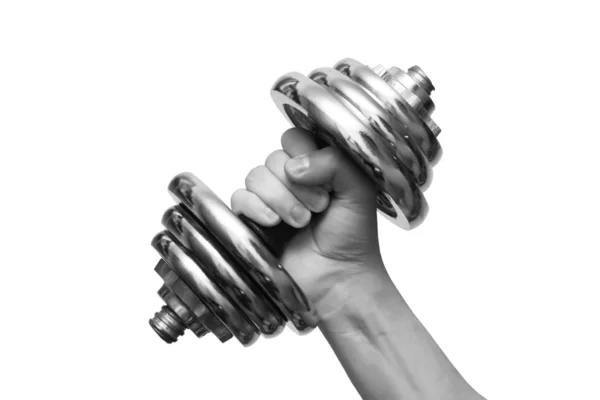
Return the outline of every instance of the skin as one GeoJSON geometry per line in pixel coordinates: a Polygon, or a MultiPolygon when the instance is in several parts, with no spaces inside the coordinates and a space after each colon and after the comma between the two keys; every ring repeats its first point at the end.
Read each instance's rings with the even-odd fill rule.
{"type": "Polygon", "coordinates": [[[388,275],[381,256],[378,242],[375,193],[373,185],[357,167],[332,147],[318,149],[310,132],[294,127],[283,134],[281,140],[282,149],[272,152],[263,164],[248,172],[244,188],[233,193],[231,200],[232,210],[237,214],[243,214],[264,226],[274,226],[282,221],[301,229],[286,247],[281,262],[314,304],[321,318],[319,326],[358,392],[365,399],[483,399],[460,375],[407,305],[388,275]]]}

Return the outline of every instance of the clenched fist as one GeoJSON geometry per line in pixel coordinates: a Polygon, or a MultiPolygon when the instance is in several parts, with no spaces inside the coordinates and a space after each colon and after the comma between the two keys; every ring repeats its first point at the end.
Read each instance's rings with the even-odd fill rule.
{"type": "MultiPolygon", "coordinates": [[[[281,264],[291,275],[318,309],[326,302],[332,289],[339,289],[350,283],[354,289],[360,288],[362,280],[369,281],[373,275],[386,276],[380,254],[377,234],[376,197],[375,187],[360,169],[333,147],[318,149],[312,133],[298,128],[292,128],[283,134],[281,139],[282,149],[271,152],[264,164],[251,170],[245,180],[246,189],[239,189],[232,195],[231,206],[234,213],[244,215],[263,226],[274,226],[282,221],[301,230],[287,245],[281,259],[281,264]]],[[[336,305],[326,305],[325,309],[333,309],[336,305]]]]}

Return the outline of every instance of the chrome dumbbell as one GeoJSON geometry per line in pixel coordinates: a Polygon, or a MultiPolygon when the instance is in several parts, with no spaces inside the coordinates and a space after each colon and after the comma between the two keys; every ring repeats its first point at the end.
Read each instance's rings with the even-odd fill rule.
{"type": "MultiPolygon", "coordinates": [[[[172,180],[168,189],[178,205],[167,210],[163,217],[164,230],[153,238],[152,244],[162,257],[155,270],[165,282],[158,293],[166,304],[150,321],[150,325],[162,339],[169,343],[173,342],[189,328],[200,338],[210,331],[223,342],[234,336],[244,345],[251,345],[261,334],[272,336],[280,332],[287,323],[298,332],[307,332],[317,326],[318,318],[313,307],[288,273],[279,265],[278,258],[285,244],[297,230],[283,223],[273,228],[260,227],[248,218],[236,216],[211,190],[192,174],[183,172],[172,180]]],[[[430,80],[418,66],[411,67],[406,72],[397,68],[368,67],[352,59],[344,59],[331,68],[319,68],[307,76],[296,73],[285,74],[273,86],[271,94],[277,106],[292,125],[311,131],[322,145],[336,146],[357,163],[376,185],[379,210],[388,218],[404,229],[414,228],[424,220],[428,209],[423,192],[431,183],[433,166],[439,161],[442,151],[437,139],[440,129],[431,118],[434,107],[430,95],[434,88],[430,80]]]]}

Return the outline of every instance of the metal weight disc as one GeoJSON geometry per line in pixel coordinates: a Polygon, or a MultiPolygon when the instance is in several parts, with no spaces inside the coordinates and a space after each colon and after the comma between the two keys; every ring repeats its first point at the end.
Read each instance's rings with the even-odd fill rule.
{"type": "Polygon", "coordinates": [[[166,211],[163,218],[163,224],[172,235],[189,250],[200,266],[222,289],[251,320],[260,330],[264,335],[273,336],[281,332],[286,322],[285,318],[263,294],[261,290],[248,279],[240,275],[240,269],[236,262],[229,256],[220,243],[181,206],[174,206],[166,211]]]}
{"type": "MultiPolygon", "coordinates": [[[[233,336],[229,330],[208,310],[204,304],[185,282],[184,283],[165,261],[161,259],[155,268],[155,270],[164,282],[163,286],[170,290],[172,294],[178,298],[180,302],[190,310],[193,316],[191,321],[185,321],[188,326],[198,337],[202,337],[208,331],[214,332],[221,341],[229,340],[233,336]]],[[[171,307],[175,311],[177,309],[171,307]]]]}
{"type": "Polygon", "coordinates": [[[422,118],[407,101],[404,97],[387,82],[370,68],[352,59],[348,58],[337,63],[334,68],[348,76],[373,95],[405,128],[404,132],[417,144],[431,164],[434,167],[442,156],[442,149],[435,135],[422,118]]]}
{"type": "Polygon", "coordinates": [[[415,180],[408,175],[406,166],[400,166],[395,149],[396,143],[392,143],[383,135],[378,134],[373,128],[367,125],[349,107],[348,103],[341,101],[325,86],[297,73],[283,75],[275,84],[271,93],[277,106],[293,125],[312,131],[330,144],[339,148],[352,158],[374,182],[378,189],[378,207],[381,212],[402,228],[409,229],[416,227],[424,218],[428,210],[426,201],[415,180]]]}
{"type": "Polygon", "coordinates": [[[163,231],[156,235],[152,242],[152,246],[157,250],[161,257],[171,268],[189,286],[208,308],[243,345],[248,346],[254,343],[259,338],[259,332],[255,325],[249,320],[247,316],[236,307],[223,292],[220,287],[211,280],[198,265],[187,251],[179,245],[169,232],[163,231]]]}
{"type": "MultiPolygon", "coordinates": [[[[206,185],[191,173],[183,173],[176,176],[169,185],[169,190],[174,198],[185,210],[189,211],[204,229],[212,235],[243,269],[243,274],[247,274],[267,296],[270,301],[282,312],[298,333],[308,332],[317,326],[318,315],[300,288],[265,245],[206,185]]],[[[236,279],[228,267],[236,268],[231,262],[228,266],[220,260],[213,258],[212,264],[221,266],[216,278],[229,279],[237,285],[236,279]]],[[[194,251],[198,251],[200,257],[214,257],[215,253],[208,253],[210,244],[202,245],[198,243],[192,244],[192,241],[201,238],[189,236],[187,240],[190,247],[197,246],[194,251]]],[[[275,313],[269,311],[267,303],[263,303],[265,307],[263,315],[255,314],[255,318],[271,320],[277,317],[275,313]]],[[[250,292],[236,295],[239,301],[243,301],[245,295],[251,296],[250,292]]]]}
{"type": "Polygon", "coordinates": [[[309,74],[309,78],[322,85],[326,86],[332,94],[358,117],[363,123],[367,132],[382,137],[384,143],[389,143],[391,151],[395,151],[398,158],[398,168],[403,169],[405,174],[415,181],[423,192],[432,181],[432,167],[420,149],[410,138],[405,139],[405,127],[370,94],[357,83],[351,80],[348,76],[333,68],[320,68],[309,74]]]}

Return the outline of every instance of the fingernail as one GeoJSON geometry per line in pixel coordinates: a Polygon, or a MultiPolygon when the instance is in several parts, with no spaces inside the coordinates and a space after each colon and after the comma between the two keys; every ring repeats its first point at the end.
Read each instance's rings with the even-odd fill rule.
{"type": "Polygon", "coordinates": [[[295,205],[291,211],[291,216],[293,220],[297,223],[301,225],[303,225],[307,223],[311,216],[310,211],[309,211],[304,207],[300,205],[295,205]]]}
{"type": "Polygon", "coordinates": [[[265,207],[263,211],[264,216],[270,221],[272,222],[276,221],[279,217],[271,208],[267,207],[265,207]]]}
{"type": "Polygon", "coordinates": [[[309,166],[309,157],[306,155],[302,155],[288,160],[287,165],[288,171],[294,175],[298,176],[305,172],[309,166]]]}

